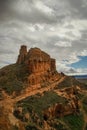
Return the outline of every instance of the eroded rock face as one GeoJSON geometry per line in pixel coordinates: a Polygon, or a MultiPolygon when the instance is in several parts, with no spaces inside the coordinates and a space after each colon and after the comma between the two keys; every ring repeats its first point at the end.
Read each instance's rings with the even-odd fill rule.
{"type": "Polygon", "coordinates": [[[72,99],[64,105],[65,104],[59,103],[57,103],[54,105],[45,110],[44,110],[43,114],[44,120],[48,120],[50,117],[50,119],[54,117],[59,117],[67,115],[74,113],[77,113],[75,114],[79,113],[79,109],[80,105],[79,106],[79,101],[76,97],[72,99]]]}
{"type": "Polygon", "coordinates": [[[27,51],[27,47],[24,45],[22,45],[20,49],[19,55],[17,60],[17,64],[21,64],[24,63],[25,59],[26,59],[27,51]]]}
{"type": "Polygon", "coordinates": [[[43,82],[44,80],[46,80],[44,81],[49,80],[50,76],[51,78],[53,74],[56,70],[55,59],[51,58],[50,55],[49,55],[43,51],[38,48],[31,48],[27,53],[27,47],[23,45],[23,47],[22,45],[19,52],[18,61],[17,59],[17,64],[24,64],[26,67],[26,69],[29,75],[27,79],[27,83],[31,85],[33,85],[43,82]]]}
{"type": "Polygon", "coordinates": [[[22,63],[26,64],[26,65],[28,69],[29,73],[35,73],[47,71],[55,71],[56,70],[55,59],[53,59],[46,53],[38,48],[31,48],[27,53],[27,48],[24,44],[23,46],[21,46],[17,62],[17,64],[22,64],[22,63]]]}

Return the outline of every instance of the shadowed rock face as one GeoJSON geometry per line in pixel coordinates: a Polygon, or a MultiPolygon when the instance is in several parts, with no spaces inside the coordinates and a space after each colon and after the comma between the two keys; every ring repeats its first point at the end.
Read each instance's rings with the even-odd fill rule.
{"type": "Polygon", "coordinates": [[[18,59],[17,60],[17,64],[24,64],[26,67],[28,74],[29,72],[28,80],[29,84],[34,84],[32,85],[37,84],[41,82],[42,82],[42,80],[46,80],[46,77],[52,76],[52,73],[56,71],[55,59],[51,58],[50,55],[49,55],[43,51],[38,48],[31,48],[27,53],[27,48],[24,44],[23,46],[21,46],[19,53],[18,59]],[[46,76],[45,79],[44,78],[44,76],[46,76]]]}

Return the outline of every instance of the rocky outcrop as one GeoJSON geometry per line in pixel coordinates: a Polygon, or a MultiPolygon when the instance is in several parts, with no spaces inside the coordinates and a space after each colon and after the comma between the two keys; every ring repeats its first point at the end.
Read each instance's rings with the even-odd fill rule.
{"type": "MultiPolygon", "coordinates": [[[[55,59],[51,58],[48,54],[38,48],[32,48],[28,51],[27,52],[27,48],[24,44],[20,49],[18,58],[16,64],[10,65],[1,69],[0,72],[0,88],[1,86],[0,93],[0,112],[1,110],[0,117],[0,126],[1,130],[9,130],[16,129],[21,130],[30,129],[34,129],[43,130],[41,129],[48,130],[53,130],[60,129],[61,123],[61,119],[60,117],[72,114],[79,114],[80,108],[83,110],[83,109],[77,97],[81,97],[81,102],[84,98],[84,93],[86,99],[87,93],[84,91],[81,92],[80,86],[72,77],[66,76],[62,73],[59,74],[56,70],[56,63],[55,59]],[[51,95],[47,94],[48,91],[49,92],[52,91],[56,93],[55,95],[51,93],[51,95]],[[61,100],[59,97],[57,100],[57,94],[65,100],[61,100]],[[46,94],[46,98],[44,95],[46,94]],[[30,98],[29,102],[28,98],[30,98]],[[37,98],[37,100],[33,99],[37,98]],[[28,104],[33,103],[30,105],[28,104]],[[35,96],[34,98],[32,97],[35,96]]],[[[61,126],[66,126],[67,124],[63,122],[61,126]]],[[[85,114],[84,111],[83,114],[85,114]]]]}
{"type": "Polygon", "coordinates": [[[79,113],[80,103],[79,101],[76,97],[72,99],[65,104],[65,105],[61,103],[57,103],[54,105],[45,110],[44,110],[43,114],[44,120],[48,120],[50,117],[50,119],[56,117],[61,117],[67,115],[69,115],[75,113],[73,114],[77,113],[75,114],[79,113]]]}
{"type": "Polygon", "coordinates": [[[36,73],[50,71],[55,71],[56,70],[55,59],[53,59],[46,53],[38,48],[31,48],[27,53],[27,48],[24,44],[23,46],[21,46],[19,54],[17,61],[17,64],[21,64],[24,63],[26,65],[29,72],[30,73],[36,73]]]}
{"type": "Polygon", "coordinates": [[[17,64],[21,64],[24,63],[25,59],[26,59],[27,51],[27,47],[24,45],[22,45],[20,49],[19,55],[17,60],[17,64]]]}
{"type": "Polygon", "coordinates": [[[48,83],[51,77],[51,80],[54,76],[54,74],[56,70],[56,65],[55,61],[56,63],[55,59],[51,58],[50,55],[49,55],[43,51],[38,48],[31,48],[27,53],[27,47],[23,45],[24,46],[21,46],[19,54],[17,61],[17,64],[21,64],[25,65],[26,70],[28,74],[27,79],[27,84],[29,85],[33,85],[40,84],[45,81],[45,82],[48,81],[48,83]]]}

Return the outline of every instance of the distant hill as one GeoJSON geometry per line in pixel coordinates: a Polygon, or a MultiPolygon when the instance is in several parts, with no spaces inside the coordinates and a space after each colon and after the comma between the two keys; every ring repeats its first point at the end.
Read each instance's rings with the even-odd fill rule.
{"type": "Polygon", "coordinates": [[[74,77],[77,79],[87,79],[87,75],[75,75],[74,77]]]}

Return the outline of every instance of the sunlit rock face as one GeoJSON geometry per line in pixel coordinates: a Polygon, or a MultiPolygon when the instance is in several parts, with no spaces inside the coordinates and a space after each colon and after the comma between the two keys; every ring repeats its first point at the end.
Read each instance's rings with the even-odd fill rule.
{"type": "Polygon", "coordinates": [[[17,61],[17,64],[21,64],[24,63],[24,62],[26,58],[27,52],[27,48],[24,44],[23,46],[21,46],[19,54],[17,61]]]}
{"type": "Polygon", "coordinates": [[[50,55],[40,49],[35,47],[36,48],[31,48],[27,53],[27,47],[24,45],[22,45],[20,49],[19,54],[17,61],[17,64],[24,64],[26,67],[26,69],[29,74],[28,79],[28,83],[32,85],[34,85],[42,82],[48,80],[49,82],[50,78],[53,78],[53,72],[54,74],[56,70],[55,59],[51,58],[50,55]]]}

